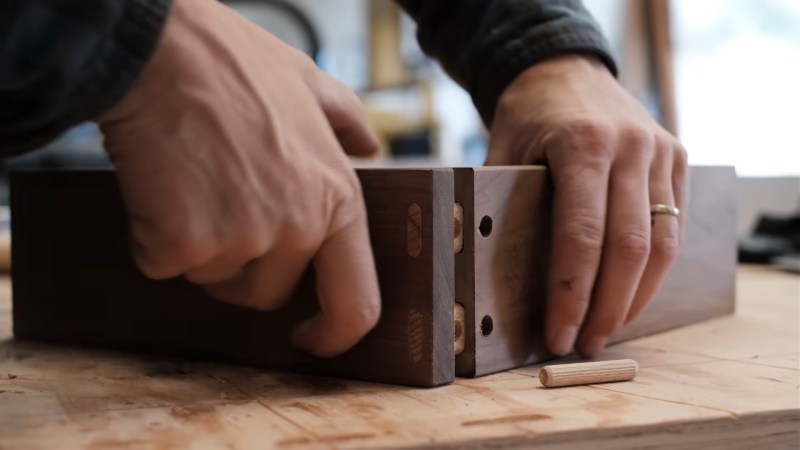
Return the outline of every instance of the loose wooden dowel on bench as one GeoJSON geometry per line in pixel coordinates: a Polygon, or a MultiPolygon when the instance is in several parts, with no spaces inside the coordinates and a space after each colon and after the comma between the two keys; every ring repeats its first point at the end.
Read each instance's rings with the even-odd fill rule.
{"type": "Polygon", "coordinates": [[[544,366],[541,370],[539,376],[540,381],[544,387],[557,387],[594,384],[632,380],[637,376],[639,369],[637,362],[631,359],[617,360],[544,366]]]}

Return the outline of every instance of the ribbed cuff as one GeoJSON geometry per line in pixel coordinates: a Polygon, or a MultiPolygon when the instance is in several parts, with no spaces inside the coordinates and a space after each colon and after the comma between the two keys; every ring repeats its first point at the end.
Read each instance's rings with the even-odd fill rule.
{"type": "MultiPolygon", "coordinates": [[[[60,54],[54,54],[50,47],[40,62],[41,67],[34,65],[30,70],[39,72],[39,76],[30,78],[30,84],[23,83],[18,91],[0,92],[10,111],[20,110],[16,122],[0,123],[0,159],[20,155],[48,144],[72,127],[95,118],[120,101],[131,88],[145,68],[156,49],[169,13],[172,0],[97,0],[94,4],[86,5],[63,4],[45,11],[55,17],[53,33],[70,33],[69,27],[77,23],[83,28],[78,35],[65,35],[60,54]],[[91,7],[95,10],[79,9],[91,7]]],[[[23,47],[13,51],[25,51],[23,47]]]]}
{"type": "Polygon", "coordinates": [[[96,98],[96,101],[88,102],[76,113],[82,121],[89,120],[101,114],[122,100],[144,70],[156,49],[169,13],[172,0],[128,0],[120,22],[114,31],[110,46],[106,47],[106,54],[99,56],[94,76],[85,86],[87,98],[96,98]]]}

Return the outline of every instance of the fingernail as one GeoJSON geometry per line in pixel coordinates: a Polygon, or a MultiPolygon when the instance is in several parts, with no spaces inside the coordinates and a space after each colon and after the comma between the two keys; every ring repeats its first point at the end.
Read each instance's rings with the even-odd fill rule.
{"type": "Polygon", "coordinates": [[[565,355],[571,351],[574,345],[577,336],[578,328],[579,327],[572,325],[565,327],[558,333],[551,350],[557,355],[561,356],[565,355]]]}
{"type": "Polygon", "coordinates": [[[609,338],[605,336],[595,336],[589,340],[585,348],[585,352],[587,357],[593,357],[597,355],[605,346],[609,338]]]}

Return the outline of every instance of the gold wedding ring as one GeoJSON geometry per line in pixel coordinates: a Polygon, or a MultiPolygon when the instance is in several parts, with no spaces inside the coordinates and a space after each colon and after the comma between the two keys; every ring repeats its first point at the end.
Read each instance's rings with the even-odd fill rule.
{"type": "Polygon", "coordinates": [[[652,215],[659,214],[666,214],[678,217],[680,213],[678,208],[671,206],[663,204],[653,204],[650,209],[652,215]]]}

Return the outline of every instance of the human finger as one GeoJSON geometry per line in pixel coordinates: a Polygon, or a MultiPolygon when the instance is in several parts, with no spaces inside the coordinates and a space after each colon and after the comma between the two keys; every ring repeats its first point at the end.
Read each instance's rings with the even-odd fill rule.
{"type": "MultiPolygon", "coordinates": [[[[626,323],[630,322],[636,318],[655,295],[665,278],[672,264],[677,257],[680,245],[680,218],[667,214],[652,214],[651,219],[651,253],[633,302],[626,318],[626,323]]],[[[681,211],[680,203],[674,194],[674,184],[673,155],[671,149],[662,147],[657,153],[650,171],[650,180],[649,195],[650,205],[665,205],[678,207],[678,215],[681,211]]]]}
{"type": "Polygon", "coordinates": [[[241,272],[242,268],[250,262],[250,259],[246,257],[233,257],[230,255],[222,255],[209,262],[200,266],[188,270],[184,275],[187,280],[193,283],[202,285],[218,283],[235,277],[241,272]]]}
{"type": "Polygon", "coordinates": [[[611,169],[609,183],[607,226],[602,259],[590,308],[578,340],[578,350],[583,356],[593,357],[604,347],[609,339],[623,324],[641,279],[650,251],[650,213],[648,193],[648,173],[653,151],[652,138],[642,133],[632,133],[619,141],[619,145],[624,146],[618,153],[623,156],[616,159],[611,169]]]}
{"type": "Polygon", "coordinates": [[[572,145],[573,149],[562,149],[558,156],[550,157],[554,191],[553,205],[551,267],[548,277],[549,289],[546,318],[546,340],[549,350],[556,354],[563,355],[571,351],[582,324],[592,296],[592,292],[602,253],[605,224],[607,187],[610,165],[603,154],[604,138],[591,141],[599,147],[588,146],[588,152],[580,145],[572,145]]]}
{"type": "Polygon", "coordinates": [[[380,313],[381,307],[377,276],[370,244],[366,218],[362,217],[327,238],[314,258],[317,291],[320,305],[320,312],[297,327],[293,333],[293,339],[296,345],[318,356],[327,357],[335,356],[349,349],[367,334],[377,323],[380,313]]]}
{"type": "Polygon", "coordinates": [[[380,149],[379,141],[370,128],[365,115],[363,107],[357,96],[344,85],[324,74],[320,74],[321,80],[316,92],[320,105],[332,128],[341,146],[348,155],[367,157],[377,154],[380,149]]]}
{"type": "Polygon", "coordinates": [[[207,292],[213,297],[228,302],[264,311],[274,310],[282,306],[291,296],[308,265],[312,255],[306,251],[299,251],[295,249],[278,248],[272,250],[247,264],[233,277],[220,282],[205,285],[207,292]]]}

